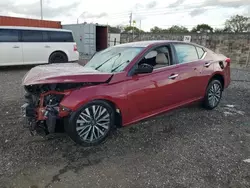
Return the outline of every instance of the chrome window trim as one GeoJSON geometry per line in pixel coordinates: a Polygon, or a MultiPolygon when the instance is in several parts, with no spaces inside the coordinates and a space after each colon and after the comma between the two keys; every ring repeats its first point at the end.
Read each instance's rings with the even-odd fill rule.
{"type": "MultiPolygon", "coordinates": [[[[204,59],[207,54],[207,51],[204,47],[196,45],[197,44],[182,43],[175,42],[173,43],[168,43],[171,44],[174,46],[174,44],[184,44],[194,46],[195,48],[197,47],[201,48],[204,52],[203,56],[201,56],[203,57],[199,59],[199,57],[197,61],[201,60],[205,60],[204,59]]],[[[175,64],[168,66],[161,67],[159,68],[153,69],[153,72],[152,73],[156,72],[154,71],[163,70],[169,68],[175,67],[183,64],[186,64],[194,62],[195,61],[190,61],[192,62],[187,62],[180,64],[175,64]]],[[[162,44],[160,45],[155,47],[154,49],[161,46],[165,46],[167,44],[162,44]]]]}

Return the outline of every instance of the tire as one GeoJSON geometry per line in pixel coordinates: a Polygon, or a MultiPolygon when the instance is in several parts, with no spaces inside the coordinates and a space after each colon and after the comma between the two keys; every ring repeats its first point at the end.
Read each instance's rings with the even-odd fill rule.
{"type": "Polygon", "coordinates": [[[211,110],[215,108],[219,105],[222,96],[222,92],[223,90],[221,82],[218,80],[212,80],[208,85],[204,99],[203,104],[204,108],[211,110]]]}
{"type": "Polygon", "coordinates": [[[101,100],[95,100],[84,105],[75,112],[71,114],[67,124],[65,124],[65,130],[71,139],[78,144],[85,146],[92,146],[97,145],[105,141],[110,133],[114,128],[115,112],[113,108],[106,102],[101,100]]]}
{"type": "Polygon", "coordinates": [[[68,58],[64,53],[60,52],[55,52],[53,53],[52,53],[49,59],[49,63],[64,63],[68,62],[68,58]]]}

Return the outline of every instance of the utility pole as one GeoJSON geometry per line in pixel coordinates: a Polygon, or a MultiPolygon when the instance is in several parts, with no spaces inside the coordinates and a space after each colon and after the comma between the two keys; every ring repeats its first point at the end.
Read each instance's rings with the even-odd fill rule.
{"type": "Polygon", "coordinates": [[[132,32],[132,41],[134,41],[134,29],[135,25],[133,25],[137,22],[134,20],[133,19],[132,32]]]}
{"type": "Polygon", "coordinates": [[[141,39],[141,19],[140,21],[140,27],[139,36],[140,41],[141,39]]]}
{"type": "MultiPolygon", "coordinates": [[[[132,23],[132,13],[131,11],[129,18],[129,23],[131,29],[132,23]]],[[[128,40],[130,38],[128,34],[128,40]]],[[[133,32],[133,31],[132,30],[132,32],[133,32]]],[[[133,41],[133,38],[132,39],[133,41]]]]}
{"type": "Polygon", "coordinates": [[[41,20],[43,20],[43,4],[42,0],[40,0],[40,6],[41,16],[41,20]]]}
{"type": "Polygon", "coordinates": [[[132,41],[134,41],[134,25],[133,23],[132,32],[132,41]]]}
{"type": "Polygon", "coordinates": [[[130,17],[129,22],[131,28],[132,22],[132,13],[131,11],[130,15],[129,19],[130,17]]]}

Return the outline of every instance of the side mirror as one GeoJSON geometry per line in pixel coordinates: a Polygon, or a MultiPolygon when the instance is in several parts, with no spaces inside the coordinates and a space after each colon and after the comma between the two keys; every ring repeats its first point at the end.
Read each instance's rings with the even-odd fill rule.
{"type": "Polygon", "coordinates": [[[153,66],[152,66],[148,64],[141,64],[141,66],[140,64],[136,70],[135,69],[135,74],[139,74],[152,73],[153,71],[153,66]]]}

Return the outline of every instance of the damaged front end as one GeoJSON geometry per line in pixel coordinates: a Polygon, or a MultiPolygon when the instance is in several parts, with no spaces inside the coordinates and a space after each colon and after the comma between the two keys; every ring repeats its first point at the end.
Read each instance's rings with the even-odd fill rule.
{"type": "Polygon", "coordinates": [[[76,90],[81,88],[100,84],[104,83],[108,83],[111,79],[113,75],[112,73],[103,73],[96,70],[92,68],[84,67],[78,64],[74,63],[67,63],[63,64],[53,64],[36,66],[26,73],[27,74],[23,77],[22,84],[27,92],[25,96],[26,102],[22,107],[22,112],[27,122],[26,124],[32,133],[36,132],[46,134],[52,133],[56,131],[57,125],[56,127],[57,122],[66,119],[71,114],[71,110],[66,107],[60,105],[70,94],[76,90]]]}
{"type": "Polygon", "coordinates": [[[22,107],[22,113],[26,120],[26,127],[30,129],[31,134],[37,133],[41,135],[46,135],[50,133],[56,133],[56,126],[58,122],[60,122],[70,114],[71,110],[67,108],[60,105],[60,103],[66,96],[70,94],[72,90],[86,86],[93,85],[93,83],[61,83],[59,84],[44,84],[32,85],[24,86],[26,91],[25,98],[25,103],[22,107]]]}

